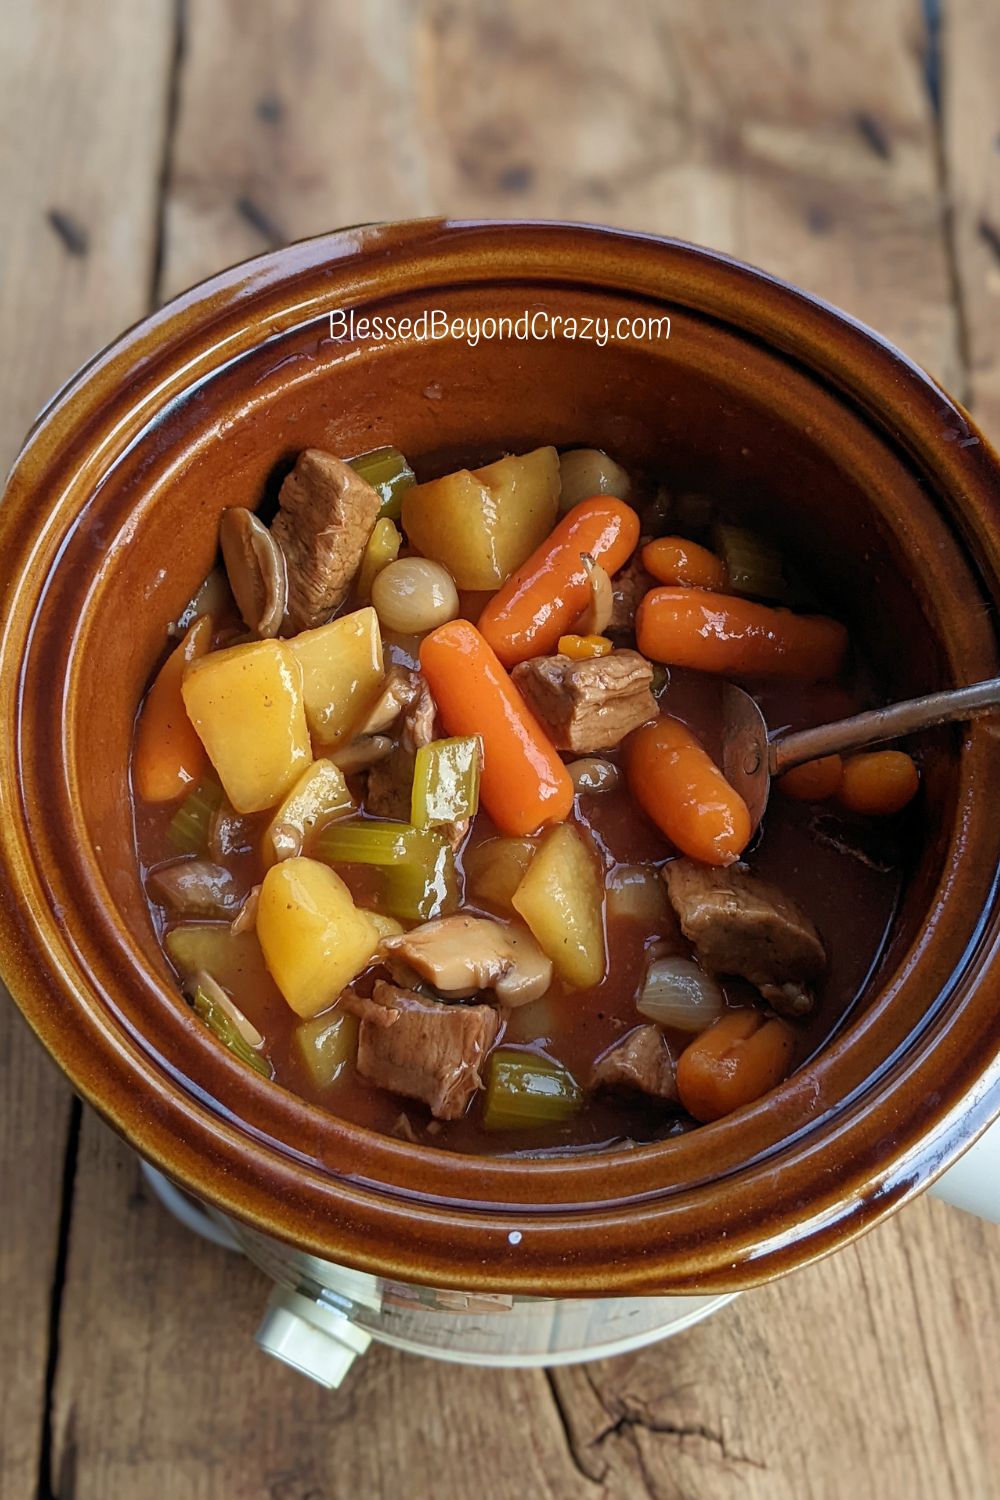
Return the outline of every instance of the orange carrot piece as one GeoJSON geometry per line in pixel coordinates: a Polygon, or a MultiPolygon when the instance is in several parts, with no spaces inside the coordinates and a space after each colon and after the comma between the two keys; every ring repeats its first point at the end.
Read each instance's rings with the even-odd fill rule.
{"type": "Polygon", "coordinates": [[[791,1026],[779,1019],[768,1019],[754,1009],[741,1009],[727,1012],[688,1045],[677,1062],[676,1081],[681,1104],[697,1120],[704,1123],[716,1120],[757,1099],[781,1082],[791,1067],[796,1034],[791,1026]]]}
{"type": "Polygon", "coordinates": [[[207,757],[201,741],[188,717],[181,694],[183,675],[189,663],[205,655],[210,648],[213,628],[211,618],[204,614],[193,622],[180,643],[165,661],[147,694],[139,715],[133,764],[134,782],[140,798],[147,802],[167,802],[178,798],[200,778],[207,764],[207,757]]]}
{"type": "Polygon", "coordinates": [[[777,781],[778,788],[786,795],[796,800],[811,802],[825,801],[836,795],[842,783],[844,768],[842,758],[836,753],[801,764],[783,773],[777,781]]]}
{"type": "Polygon", "coordinates": [[[530,835],[542,826],[563,821],[572,809],[574,786],[563,762],[479,630],[466,621],[456,620],[440,626],[425,637],[420,647],[420,664],[434,696],[447,733],[452,736],[480,735],[483,751],[480,793],[484,806],[501,833],[514,836],[530,835]]]}
{"type": "Polygon", "coordinates": [[[674,718],[664,717],[635,731],[626,742],[626,775],[633,797],[664,834],[684,854],[703,863],[716,866],[728,866],[739,857],[752,835],[751,818],[745,802],[729,783],[687,726],[674,718]]]}
{"type": "Polygon", "coordinates": [[[637,639],[639,652],[662,663],[720,674],[794,679],[806,683],[836,677],[849,643],[844,625],[825,616],[801,615],[748,600],[697,589],[663,587],[646,593],[637,612],[637,639]]]}
{"type": "Polygon", "coordinates": [[[914,797],[919,787],[919,773],[913,759],[902,751],[882,750],[858,754],[845,761],[839,795],[840,802],[851,811],[874,816],[887,816],[901,811],[914,797]]]}
{"type": "Polygon", "coordinates": [[[727,570],[722,560],[715,554],[702,546],[680,537],[663,537],[650,542],[643,547],[641,557],[644,567],[657,581],[668,585],[700,588],[724,592],[728,582],[727,570]]]}
{"type": "Polygon", "coordinates": [[[582,555],[590,555],[609,575],[619,571],[634,551],[639,535],[639,520],[635,511],[612,495],[584,500],[571,509],[549,536],[497,592],[479,617],[479,629],[507,669],[534,656],[553,653],[561,635],[569,631],[590,600],[592,587],[582,555]]]}
{"type": "Polygon", "coordinates": [[[601,635],[593,635],[568,634],[559,637],[557,648],[558,653],[576,660],[581,660],[604,656],[610,654],[613,648],[613,643],[608,637],[601,635]]]}

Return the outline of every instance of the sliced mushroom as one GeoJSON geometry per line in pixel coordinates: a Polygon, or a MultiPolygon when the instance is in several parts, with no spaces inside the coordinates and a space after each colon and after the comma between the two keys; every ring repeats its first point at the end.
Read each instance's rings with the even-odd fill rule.
{"type": "Polygon", "coordinates": [[[168,907],[176,916],[220,917],[235,914],[243,899],[236,880],[229,870],[210,861],[197,859],[184,859],[161,866],[150,873],[148,881],[155,901],[168,907]]]}
{"type": "Polygon", "coordinates": [[[365,718],[356,730],[358,736],[382,734],[395,726],[401,715],[415,700],[419,691],[418,674],[398,666],[392,666],[386,673],[381,691],[365,718]]]}
{"type": "Polygon", "coordinates": [[[488,919],[459,914],[430,921],[402,935],[383,940],[379,951],[392,969],[394,960],[401,959],[433,985],[438,994],[455,999],[471,997],[484,989],[494,989],[498,1000],[512,1008],[538,999],[548,990],[552,979],[552,964],[526,929],[488,919]]]}
{"type": "Polygon", "coordinates": [[[387,672],[381,692],[357,731],[358,736],[380,734],[392,730],[402,720],[400,734],[404,747],[411,752],[432,742],[437,733],[437,708],[425,678],[419,673],[394,665],[387,672]]]}
{"type": "Polygon", "coordinates": [[[224,1012],[250,1047],[258,1050],[263,1044],[263,1036],[231,999],[214,978],[206,970],[199,970],[192,977],[191,990],[200,989],[212,1003],[224,1012]]]}
{"type": "Polygon", "coordinates": [[[597,757],[584,757],[567,764],[567,770],[577,792],[599,793],[614,790],[619,784],[620,774],[616,765],[611,761],[597,757]]]}
{"type": "Polygon", "coordinates": [[[378,764],[392,754],[394,747],[393,741],[390,737],[380,734],[372,734],[357,737],[341,748],[333,749],[328,758],[346,775],[360,772],[378,764]]]}
{"type": "Polygon", "coordinates": [[[230,856],[248,853],[253,848],[253,839],[250,827],[245,818],[234,810],[225,799],[213,814],[209,825],[208,848],[211,858],[221,864],[230,856]]]}
{"type": "Polygon", "coordinates": [[[573,625],[574,632],[584,635],[604,635],[610,625],[614,609],[614,592],[610,577],[589,553],[581,553],[581,559],[587,572],[590,586],[590,600],[573,625]]]}
{"type": "Polygon", "coordinates": [[[233,936],[238,936],[255,931],[261,890],[261,884],[256,884],[251,889],[230,925],[230,930],[233,936]]]}
{"type": "Polygon", "coordinates": [[[266,526],[248,508],[234,507],[225,510],[220,521],[219,540],[231,589],[244,622],[261,637],[275,637],[280,630],[287,603],[287,570],[283,551],[266,526]]]}

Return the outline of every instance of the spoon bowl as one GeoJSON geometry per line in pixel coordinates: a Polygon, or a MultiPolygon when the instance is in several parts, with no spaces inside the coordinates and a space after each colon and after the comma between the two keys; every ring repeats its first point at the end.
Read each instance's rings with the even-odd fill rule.
{"type": "Polygon", "coordinates": [[[833,723],[779,736],[770,735],[760,707],[748,692],[728,682],[723,688],[723,770],[730,785],[741,795],[749,810],[753,833],[758,828],[767,807],[771,778],[810,760],[837,753],[858,750],[934,726],[981,716],[1000,707],[1000,678],[993,678],[962,688],[916,698],[866,712],[833,723]]]}

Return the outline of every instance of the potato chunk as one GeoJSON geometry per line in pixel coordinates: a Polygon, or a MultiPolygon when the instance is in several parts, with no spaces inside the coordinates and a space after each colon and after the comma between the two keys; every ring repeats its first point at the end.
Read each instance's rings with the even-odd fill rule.
{"type": "Polygon", "coordinates": [[[181,687],[185,708],[236,812],[250,813],[270,808],[282,798],[313,759],[304,707],[302,670],[286,643],[267,639],[210,653],[188,667],[181,687]]]}
{"type": "Polygon", "coordinates": [[[405,491],[401,519],[410,544],[425,556],[445,565],[461,590],[494,590],[543,542],[555,523],[560,491],[559,460],[554,447],[543,447],[521,456],[512,455],[475,471],[464,469],[405,491]]]}
{"type": "Polygon", "coordinates": [[[342,771],[329,760],[317,759],[309,766],[277,809],[263,837],[260,854],[265,866],[301,854],[309,837],[323,828],[328,823],[355,810],[355,805],[342,771]]]}
{"type": "Polygon", "coordinates": [[[287,644],[303,672],[305,712],[311,734],[318,743],[327,747],[337,746],[349,738],[358,720],[376,698],[384,677],[381,633],[375,609],[366,607],[294,638],[287,644]]]}
{"type": "Polygon", "coordinates": [[[314,1086],[327,1089],[342,1076],[346,1067],[356,1060],[359,1022],[356,1017],[338,1008],[301,1024],[296,1028],[295,1037],[302,1059],[314,1086]]]}
{"type": "Polygon", "coordinates": [[[366,912],[356,907],[348,887],[332,869],[314,860],[298,856],[270,867],[261,887],[256,929],[267,967],[290,1008],[306,1019],[331,1006],[343,990],[373,959],[381,934],[366,912]]]}
{"type": "Polygon", "coordinates": [[[607,971],[603,913],[603,888],[594,854],[588,847],[583,835],[572,825],[562,823],[546,833],[511,901],[560,975],[568,983],[580,989],[599,984],[607,971]]]}

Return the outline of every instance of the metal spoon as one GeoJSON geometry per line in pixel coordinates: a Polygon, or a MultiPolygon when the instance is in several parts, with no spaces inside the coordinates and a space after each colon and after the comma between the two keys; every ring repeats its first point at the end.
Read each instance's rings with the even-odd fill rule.
{"type": "Polygon", "coordinates": [[[837,722],[779,736],[771,736],[759,706],[748,693],[729,683],[723,689],[723,766],[727,780],[741,794],[751,814],[753,830],[759,826],[767,804],[771,778],[802,763],[837,752],[853,751],[943,723],[969,719],[1000,707],[1000,677],[957,689],[938,693],[868,711],[837,722]]]}

